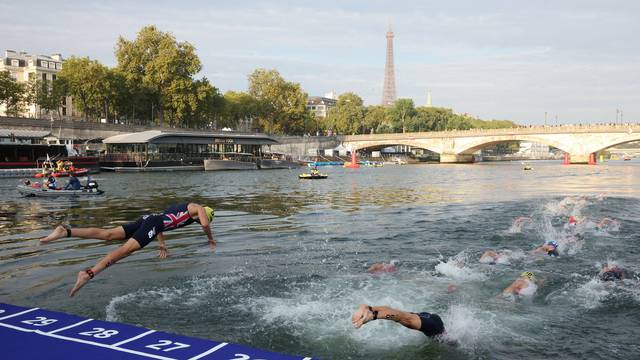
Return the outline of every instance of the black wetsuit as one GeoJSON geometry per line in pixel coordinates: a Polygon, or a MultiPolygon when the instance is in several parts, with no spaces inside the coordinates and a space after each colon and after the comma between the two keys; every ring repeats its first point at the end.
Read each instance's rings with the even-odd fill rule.
{"type": "Polygon", "coordinates": [[[609,270],[601,274],[600,277],[601,281],[609,281],[622,280],[622,272],[620,271],[609,270]]]}
{"type": "Polygon", "coordinates": [[[433,314],[426,312],[422,312],[420,313],[415,313],[421,318],[421,326],[419,330],[429,337],[433,337],[444,333],[444,325],[441,319],[437,314],[433,314]]]}
{"type": "Polygon", "coordinates": [[[134,238],[140,245],[142,249],[149,243],[160,233],[167,231],[172,230],[186,226],[196,221],[189,215],[188,208],[188,203],[185,203],[172,206],[166,209],[160,214],[155,214],[145,215],[141,217],[134,222],[126,224],[122,226],[125,232],[125,239],[134,238]]]}

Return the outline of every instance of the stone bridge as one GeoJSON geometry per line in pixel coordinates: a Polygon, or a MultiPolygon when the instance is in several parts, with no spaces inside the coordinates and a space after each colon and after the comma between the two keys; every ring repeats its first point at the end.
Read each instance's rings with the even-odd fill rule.
{"type": "Polygon", "coordinates": [[[542,143],[559,149],[569,154],[570,163],[589,163],[590,155],[611,147],[628,142],[640,140],[640,124],[615,125],[611,124],[599,125],[570,125],[525,127],[502,129],[479,129],[437,132],[406,133],[359,135],[345,136],[341,138],[344,146],[352,150],[371,149],[378,149],[394,145],[407,145],[428,150],[440,154],[440,163],[461,163],[473,161],[473,153],[485,147],[507,141],[526,141],[542,143]]]}
{"type": "MultiPolygon", "coordinates": [[[[299,152],[304,156],[308,147],[321,149],[332,148],[341,143],[352,150],[371,149],[375,150],[394,145],[407,145],[428,150],[440,154],[440,163],[473,162],[473,153],[485,147],[507,141],[527,141],[541,143],[557,148],[569,154],[571,163],[588,163],[590,155],[619,144],[640,140],[640,124],[595,124],[593,125],[568,125],[523,127],[503,129],[479,129],[436,132],[378,134],[364,135],[343,135],[328,137],[283,137],[277,138],[281,143],[276,150],[286,152],[299,152]]],[[[15,128],[39,130],[48,130],[60,138],[84,141],[99,140],[118,134],[151,130],[190,132],[201,132],[210,130],[201,130],[99,123],[67,120],[28,119],[22,118],[0,117],[0,128],[15,128]]]]}

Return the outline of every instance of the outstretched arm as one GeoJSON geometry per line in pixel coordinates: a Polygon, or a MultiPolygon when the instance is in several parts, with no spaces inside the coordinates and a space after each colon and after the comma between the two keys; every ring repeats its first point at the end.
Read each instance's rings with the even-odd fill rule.
{"type": "Polygon", "coordinates": [[[406,312],[383,306],[369,306],[365,304],[361,304],[356,312],[352,316],[352,323],[354,327],[359,328],[366,323],[373,320],[382,319],[395,321],[408,328],[415,330],[419,330],[422,324],[420,318],[417,314],[406,312]]]}
{"type": "Polygon", "coordinates": [[[210,227],[210,223],[207,216],[206,212],[203,206],[193,203],[188,206],[195,206],[197,213],[198,219],[201,225],[203,230],[208,238],[208,243],[210,247],[214,250],[216,245],[216,242],[210,227]]]}
{"type": "Polygon", "coordinates": [[[169,256],[168,249],[166,246],[164,237],[163,233],[158,233],[157,236],[157,241],[158,239],[160,253],[159,254],[159,258],[164,259],[168,257],[169,256]]]}

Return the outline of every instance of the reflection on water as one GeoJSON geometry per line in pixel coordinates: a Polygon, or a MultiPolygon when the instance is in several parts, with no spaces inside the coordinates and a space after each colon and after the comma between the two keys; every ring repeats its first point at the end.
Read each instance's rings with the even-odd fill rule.
{"type": "Polygon", "coordinates": [[[0,179],[0,301],[49,308],[97,318],[116,320],[183,334],[244,343],[283,352],[312,355],[325,359],[524,358],[532,356],[560,358],[593,357],[633,358],[640,350],[634,339],[639,318],[640,294],[635,274],[622,284],[604,284],[594,278],[600,266],[614,260],[634,274],[640,270],[637,260],[640,209],[638,187],[639,166],[633,161],[591,166],[562,166],[556,162],[541,162],[526,173],[518,163],[395,166],[356,169],[327,168],[328,180],[299,182],[296,171],[189,172],[158,174],[100,174],[96,177],[107,196],[89,199],[45,199],[20,197],[15,190],[16,179],[0,179]],[[183,200],[207,204],[215,208],[214,230],[219,247],[212,253],[200,228],[192,225],[166,234],[171,258],[158,260],[156,242],[98,276],[73,299],[65,297],[79,270],[94,263],[120,243],[66,238],[43,246],[37,240],[61,222],[77,227],[115,227],[183,200]],[[439,312],[458,347],[430,343],[424,336],[389,322],[376,321],[357,331],[350,326],[350,313],[361,303],[383,304],[411,311],[439,312]],[[496,297],[523,270],[533,271],[545,282],[533,297],[512,303],[496,297]],[[529,256],[529,251],[550,238],[561,243],[559,258],[529,256]],[[398,260],[398,273],[372,276],[365,271],[372,262],[398,260]],[[490,265],[476,261],[488,248],[508,254],[507,260],[490,265]],[[617,220],[620,224],[598,230],[595,226],[604,216],[617,220]],[[585,219],[579,226],[568,228],[568,215],[585,219]],[[517,217],[531,219],[516,224],[517,217]]]}

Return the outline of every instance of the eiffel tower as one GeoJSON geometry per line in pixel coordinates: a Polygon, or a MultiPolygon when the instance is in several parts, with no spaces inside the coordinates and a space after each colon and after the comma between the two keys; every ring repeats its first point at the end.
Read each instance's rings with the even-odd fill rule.
{"type": "Polygon", "coordinates": [[[394,34],[390,27],[386,34],[387,43],[386,54],[385,73],[383,89],[382,104],[384,106],[392,106],[395,102],[396,98],[395,75],[394,67],[393,46],[393,42],[394,34]]]}

